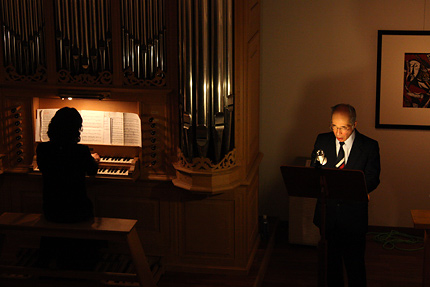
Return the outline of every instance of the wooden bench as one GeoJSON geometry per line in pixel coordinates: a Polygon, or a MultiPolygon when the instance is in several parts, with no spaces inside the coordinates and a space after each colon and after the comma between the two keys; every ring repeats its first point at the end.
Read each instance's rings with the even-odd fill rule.
{"type": "Polygon", "coordinates": [[[48,269],[33,267],[27,267],[8,265],[4,264],[0,265],[0,273],[33,275],[40,276],[46,276],[64,278],[76,278],[100,280],[108,280],[137,282],[142,286],[150,286],[155,287],[156,285],[135,227],[137,220],[95,217],[93,221],[87,222],[68,224],[63,224],[47,222],[41,214],[12,213],[7,212],[0,215],[0,233],[10,236],[14,235],[25,236],[45,236],[86,239],[94,239],[121,242],[125,242],[128,247],[136,273],[97,272],[68,270],[48,269]]]}

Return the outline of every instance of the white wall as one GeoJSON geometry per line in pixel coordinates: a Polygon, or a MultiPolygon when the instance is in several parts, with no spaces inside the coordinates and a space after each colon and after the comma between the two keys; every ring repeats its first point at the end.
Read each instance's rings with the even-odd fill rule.
{"type": "Polygon", "coordinates": [[[260,213],[278,216],[283,220],[288,220],[288,200],[279,167],[284,164],[292,164],[296,157],[310,156],[317,133],[329,131],[330,107],[341,102],[353,104],[357,111],[359,131],[379,141],[381,153],[381,184],[371,195],[369,206],[369,225],[412,227],[410,209],[430,209],[430,149],[427,144],[430,140],[430,131],[375,129],[377,54],[377,30],[417,30],[430,29],[430,0],[261,0],[261,117],[260,146],[264,156],[260,171],[260,213]]]}

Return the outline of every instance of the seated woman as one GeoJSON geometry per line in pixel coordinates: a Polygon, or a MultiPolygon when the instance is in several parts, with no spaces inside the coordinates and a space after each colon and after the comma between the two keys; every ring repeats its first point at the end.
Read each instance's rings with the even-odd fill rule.
{"type": "MultiPolygon", "coordinates": [[[[87,194],[85,182],[85,175],[96,175],[100,157],[96,154],[91,154],[88,146],[79,144],[82,125],[82,118],[77,109],[66,107],[57,111],[49,124],[48,131],[49,142],[41,142],[37,148],[37,163],[43,177],[43,212],[46,220],[59,223],[73,223],[91,220],[94,216],[93,205],[87,194]]],[[[41,265],[49,265],[52,259],[56,259],[57,267],[68,269],[89,269],[84,264],[90,264],[95,259],[99,242],[95,241],[59,238],[43,237],[41,241],[41,265]]]]}
{"type": "Polygon", "coordinates": [[[40,143],[37,148],[37,160],[38,166],[43,176],[43,211],[47,220],[55,222],[68,223],[83,221],[87,220],[93,217],[93,206],[87,195],[85,183],[85,175],[96,175],[100,157],[97,154],[91,155],[88,146],[79,144],[82,125],[82,118],[76,109],[66,107],[57,111],[49,124],[48,131],[49,142],[40,143]]]}

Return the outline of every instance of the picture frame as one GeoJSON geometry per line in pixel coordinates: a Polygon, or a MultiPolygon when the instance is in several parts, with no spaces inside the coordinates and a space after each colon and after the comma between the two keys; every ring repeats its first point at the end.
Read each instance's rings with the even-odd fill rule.
{"type": "Polygon", "coordinates": [[[378,30],[378,37],[377,68],[377,84],[375,128],[399,129],[411,129],[426,130],[430,129],[430,31],[378,30]]]}

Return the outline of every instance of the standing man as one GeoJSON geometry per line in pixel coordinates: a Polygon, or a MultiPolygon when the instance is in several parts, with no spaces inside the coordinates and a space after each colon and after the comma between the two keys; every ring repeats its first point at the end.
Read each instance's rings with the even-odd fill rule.
{"type": "MultiPolygon", "coordinates": [[[[366,236],[368,225],[368,203],[346,200],[328,199],[326,213],[327,266],[327,282],[329,287],[344,287],[343,264],[347,274],[349,287],[361,287],[366,286],[365,253],[366,236]]],[[[343,168],[351,170],[360,170],[364,172],[367,189],[368,193],[372,192],[379,185],[380,165],[379,147],[378,142],[358,132],[355,109],[350,104],[338,104],[332,108],[330,132],[319,134],[316,140],[312,154],[312,162],[315,163],[316,151],[323,150],[328,161],[323,167],[330,168],[343,168]]],[[[319,200],[315,208],[314,223],[317,227],[321,227],[321,205],[319,200]]],[[[349,192],[346,188],[345,193],[349,192]]]]}

